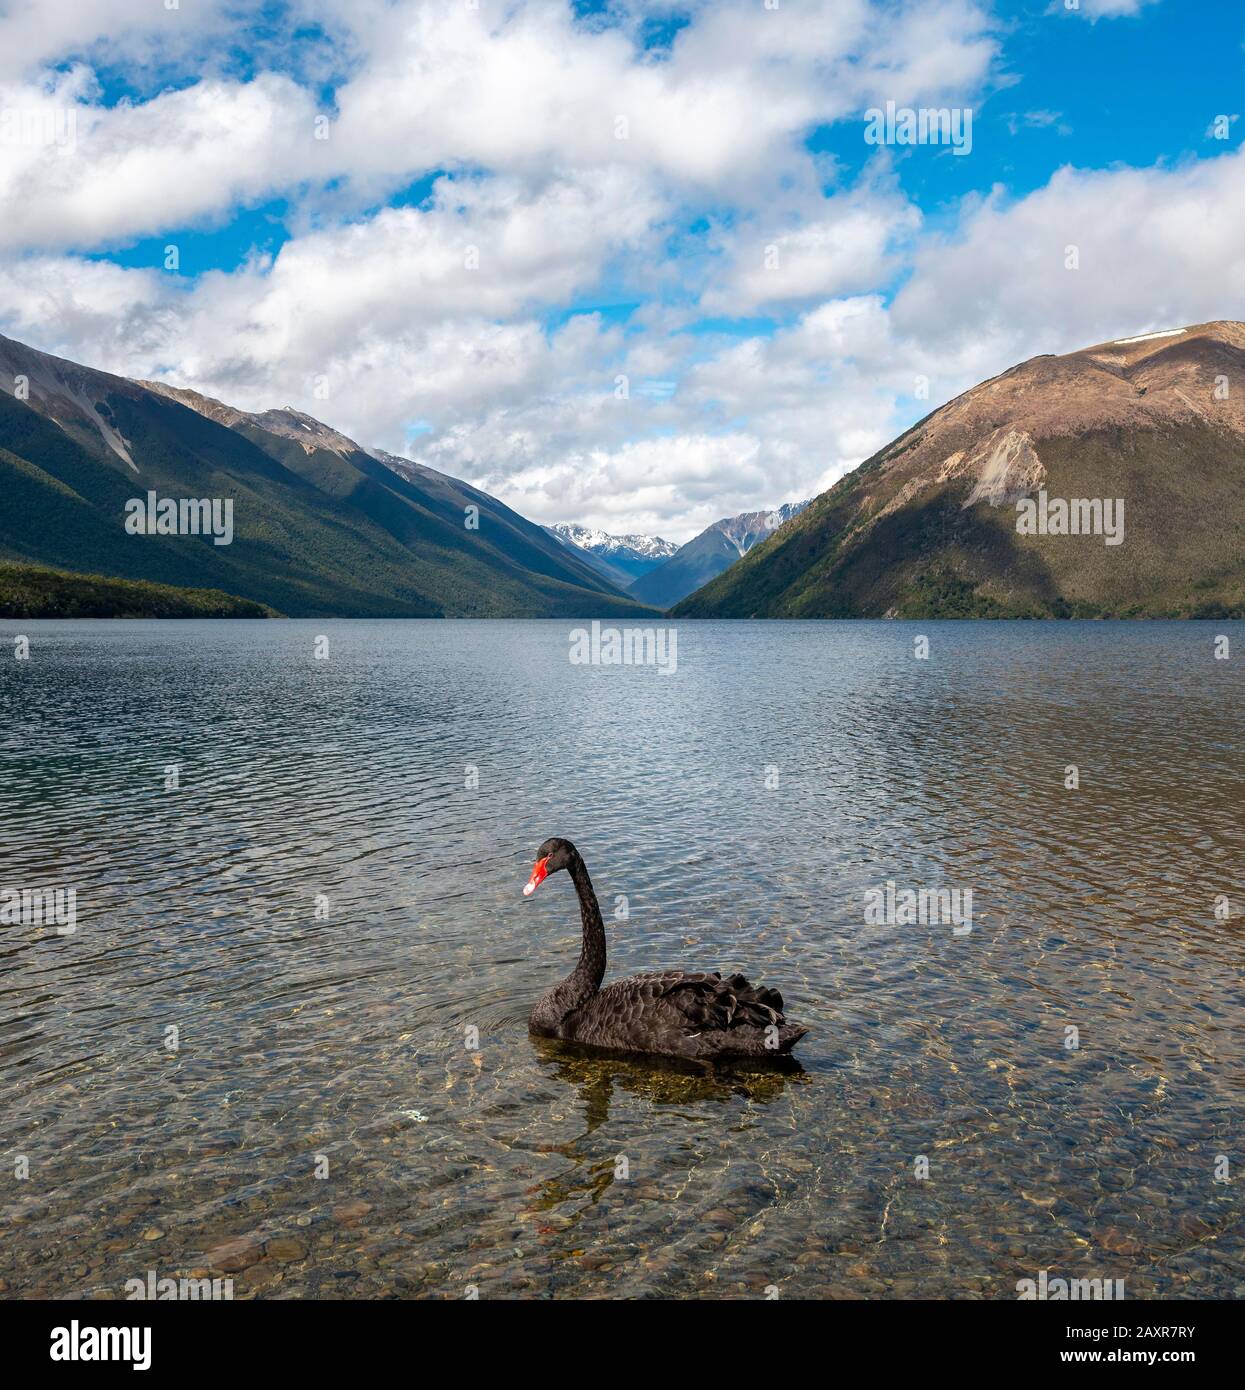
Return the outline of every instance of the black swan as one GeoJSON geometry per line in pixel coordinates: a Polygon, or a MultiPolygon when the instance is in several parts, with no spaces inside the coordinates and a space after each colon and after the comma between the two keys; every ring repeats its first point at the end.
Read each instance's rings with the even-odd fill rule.
{"type": "Polygon", "coordinates": [[[532,1034],[568,1040],[594,1047],[707,1061],[741,1058],[772,1058],[788,1053],[808,1029],[785,1020],[781,995],[774,990],[752,986],[743,976],[673,970],[630,977],[601,988],[606,962],[605,931],[599,907],[584,861],[572,842],[555,837],[542,844],[523,895],[530,896],[549,874],[567,869],[578,893],[583,927],[583,949],[572,975],[541,997],[529,1019],[532,1034]]]}

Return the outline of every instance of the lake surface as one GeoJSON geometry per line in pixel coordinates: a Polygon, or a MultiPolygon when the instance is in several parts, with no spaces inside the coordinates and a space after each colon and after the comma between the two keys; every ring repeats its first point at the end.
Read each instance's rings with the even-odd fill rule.
{"type": "Polygon", "coordinates": [[[1126,1296],[1245,1296],[1245,1038],[1242,1028],[1245,885],[1245,623],[679,623],[677,670],[571,665],[567,622],[5,623],[0,642],[0,888],[74,888],[76,930],[21,921],[0,926],[0,1293],[123,1297],[126,1280],[228,1268],[236,1297],[760,1297],[1012,1297],[1027,1277],[1124,1279],[1126,1296]],[[600,893],[611,949],[607,978],[666,965],[741,971],[783,991],[789,1015],[810,1025],[796,1072],[702,1074],[565,1050],[527,1036],[527,1010],[576,960],[580,922],[565,874],[522,899],[535,848],[552,833],[577,841],[600,893]],[[892,881],[901,888],[973,890],[971,932],[943,923],[867,924],[865,893],[892,881]],[[30,660],[12,658],[17,632],[30,636],[30,660]],[[1231,660],[1214,659],[1216,635],[1231,637],[1231,660]]]}

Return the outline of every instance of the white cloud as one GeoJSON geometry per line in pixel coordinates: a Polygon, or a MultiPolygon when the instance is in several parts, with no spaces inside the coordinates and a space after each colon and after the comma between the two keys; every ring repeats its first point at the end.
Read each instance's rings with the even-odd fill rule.
{"type": "Polygon", "coordinates": [[[910,386],[910,372],[892,356],[884,308],[877,297],[826,303],[774,337],[720,342],[700,361],[700,339],[678,338],[666,343],[667,356],[658,364],[646,347],[621,363],[633,384],[630,400],[617,400],[612,391],[613,367],[603,366],[594,380],[569,384],[558,374],[554,393],[490,411],[426,441],[418,455],[436,466],[468,475],[523,513],[545,522],[580,516],[588,524],[616,531],[653,531],[683,541],[722,516],[813,495],[887,441],[896,427],[895,398],[910,386]],[[633,387],[646,367],[672,368],[682,380],[674,397],[654,400],[638,397],[633,387]]]}
{"type": "Polygon", "coordinates": [[[1093,22],[1101,18],[1132,17],[1149,5],[1158,3],[1160,0],[1076,0],[1076,4],[1071,8],[1062,0],[1054,0],[1054,8],[1077,14],[1093,22]]]}
{"type": "Polygon", "coordinates": [[[0,142],[0,195],[7,213],[0,223],[0,247],[94,247],[189,224],[265,194],[276,186],[313,175],[317,162],[313,102],[305,91],[287,78],[267,73],[245,84],[209,80],[159,95],[147,102],[104,107],[90,103],[93,80],[85,68],[77,67],[42,84],[0,89],[0,107],[7,120],[7,134],[0,142]]]}
{"type": "Polygon", "coordinates": [[[863,186],[848,193],[824,199],[804,200],[797,208],[749,217],[721,238],[728,263],[714,274],[714,283],[701,300],[702,308],[709,313],[746,315],[771,306],[813,303],[822,299],[867,290],[888,281],[900,265],[897,253],[921,225],[920,210],[899,195],[863,186]]]}
{"type": "Polygon", "coordinates": [[[1055,127],[1060,135],[1065,136],[1072,134],[1071,127],[1062,121],[1062,112],[1038,109],[1021,113],[1014,112],[1007,115],[1005,119],[1009,134],[1015,136],[1023,130],[1055,127]]]}
{"type": "Polygon", "coordinates": [[[156,64],[162,66],[200,51],[205,40],[235,27],[240,14],[235,6],[187,3],[170,10],[161,0],[28,0],[7,0],[0,18],[0,80],[19,78],[40,68],[70,59],[124,62],[133,70],[156,64]]]}
{"type": "Polygon", "coordinates": [[[294,402],[369,442],[400,449],[412,418],[434,417],[446,427],[462,413],[539,388],[541,371],[567,370],[567,349],[588,362],[596,339],[612,340],[582,315],[549,340],[531,312],[540,305],[564,302],[595,281],[616,249],[641,249],[659,210],[642,181],[623,169],[553,180],[536,194],[506,180],[441,181],[428,209],[388,209],[357,223],[309,233],[286,244],[272,261],[255,261],[230,274],[213,271],[190,283],[160,272],[121,269],[109,263],[57,257],[30,258],[13,263],[0,278],[0,302],[12,334],[127,374],[159,374],[249,408],[294,402]],[[317,401],[311,391],[320,380],[328,384],[330,402],[317,401]]]}
{"type": "MultiPolygon", "coordinates": [[[[222,73],[139,100],[104,105],[84,60],[125,56],[140,64],[148,46],[167,64],[208,21],[159,20],[202,6],[167,11],[150,0],[124,0],[115,34],[106,35],[104,5],[84,2],[73,25],[59,10],[26,2],[0,19],[0,49],[16,55],[0,90],[0,107],[24,114],[56,107],[73,112],[78,141],[52,159],[45,148],[0,142],[0,188],[12,213],[0,226],[0,246],[97,246],[222,215],[239,203],[286,193],[319,199],[330,182],[336,206],[362,206],[433,170],[482,170],[540,181],[552,170],[624,169],[665,185],[764,204],[784,182],[814,186],[816,166],[800,142],[811,125],[842,119],[897,91],[918,98],[984,82],[996,51],[987,14],[972,0],[908,0],[897,23],[873,0],[819,0],[767,10],[750,0],[714,0],[679,34],[666,61],[652,61],[624,30],[579,25],[563,0],[470,8],[458,0],[300,0],[293,14],[326,23],[342,47],[327,50],[348,75],[338,86],[327,139],[317,139],[314,118],[326,114],[312,86],[272,70],[243,83],[222,73]],[[80,60],[67,75],[31,66],[68,56],[80,60]]],[[[235,11],[214,11],[218,27],[235,11]]]]}
{"type": "Polygon", "coordinates": [[[895,301],[893,320],[897,332],[931,343],[940,338],[951,347],[991,344],[991,359],[1004,367],[1018,355],[1067,350],[1133,332],[1237,315],[1245,293],[1245,248],[1236,230],[1245,220],[1245,150],[1169,168],[1058,171],[1047,185],[1019,201],[1008,201],[999,191],[983,202],[966,204],[958,229],[949,238],[928,240],[915,255],[912,277],[895,301]],[[1076,247],[1079,270],[1065,269],[1069,247],[1076,247]]]}

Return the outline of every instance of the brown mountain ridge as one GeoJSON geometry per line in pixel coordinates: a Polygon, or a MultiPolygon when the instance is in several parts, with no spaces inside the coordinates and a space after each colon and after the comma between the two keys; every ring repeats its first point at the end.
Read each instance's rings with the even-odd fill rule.
{"type": "Polygon", "coordinates": [[[799,516],[673,610],[678,615],[714,617],[1020,617],[1033,616],[1140,617],[1245,616],[1245,324],[1225,321],[1138,335],[1063,355],[1034,357],[960,395],[922,420],[818,498],[799,516]],[[1057,518],[1068,506],[1091,533],[1068,534],[1057,518]],[[1104,534],[1118,507],[1120,536],[1104,534]],[[1041,512],[1030,534],[1020,529],[1041,512]]]}

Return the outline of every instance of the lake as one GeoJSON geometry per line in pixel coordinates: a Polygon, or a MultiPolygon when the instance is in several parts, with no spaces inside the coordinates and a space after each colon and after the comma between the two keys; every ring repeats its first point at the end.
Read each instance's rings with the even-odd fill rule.
{"type": "Polygon", "coordinates": [[[0,644],[0,890],[73,889],[73,931],[12,911],[0,930],[0,1293],[124,1297],[126,1280],[226,1272],[238,1297],[1013,1298],[1025,1278],[1123,1279],[1127,1298],[1245,1296],[1243,942],[1245,623],[679,622],[676,669],[571,664],[569,622],[32,622],[5,623],[0,644]],[[668,965],[740,971],[783,992],[789,1016],[809,1024],[796,1070],[702,1072],[568,1050],[527,1036],[528,1009],[575,964],[580,920],[565,874],[522,898],[536,847],[551,834],[575,840],[593,876],[608,928],[609,978],[668,965]],[[971,923],[865,912],[869,893],[971,892],[971,923]],[[30,660],[12,658],[17,633],[30,637],[30,660]]]}

